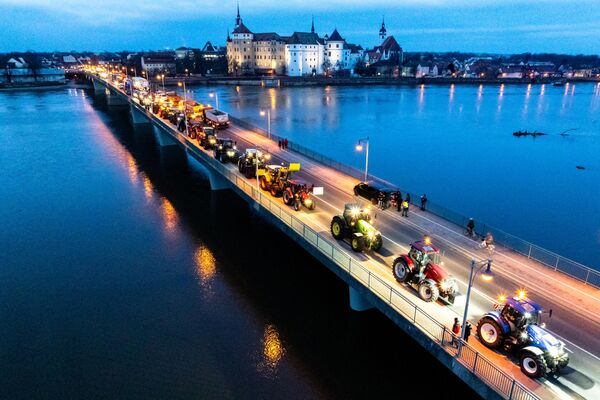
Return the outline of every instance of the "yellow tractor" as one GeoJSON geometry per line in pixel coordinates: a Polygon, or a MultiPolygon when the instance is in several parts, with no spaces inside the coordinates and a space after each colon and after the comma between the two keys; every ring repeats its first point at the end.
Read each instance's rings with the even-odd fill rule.
{"type": "Polygon", "coordinates": [[[292,172],[300,170],[300,164],[293,163],[288,166],[280,165],[267,165],[264,170],[259,170],[259,183],[262,190],[270,192],[272,196],[277,197],[282,195],[286,182],[290,177],[292,172]]]}

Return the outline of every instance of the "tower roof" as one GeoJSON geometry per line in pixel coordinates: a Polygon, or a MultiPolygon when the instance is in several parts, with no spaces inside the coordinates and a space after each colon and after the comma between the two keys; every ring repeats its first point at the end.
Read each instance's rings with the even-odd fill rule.
{"type": "Polygon", "coordinates": [[[337,28],[335,28],[331,35],[330,35],[328,40],[331,41],[344,41],[344,40],[341,36],[337,30],[337,28]]]}
{"type": "Polygon", "coordinates": [[[241,33],[246,34],[251,34],[252,32],[244,25],[242,21],[241,20],[239,24],[232,32],[233,34],[237,34],[241,33]]]}

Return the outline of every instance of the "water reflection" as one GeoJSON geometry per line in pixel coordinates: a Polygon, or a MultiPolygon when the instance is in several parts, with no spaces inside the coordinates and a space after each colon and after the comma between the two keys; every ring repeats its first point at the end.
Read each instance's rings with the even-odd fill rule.
{"type": "Polygon", "coordinates": [[[216,260],[211,250],[202,243],[195,252],[194,259],[197,275],[199,279],[201,287],[204,289],[203,293],[208,295],[212,294],[211,287],[212,289],[212,282],[216,274],[216,260]]]}
{"type": "Polygon", "coordinates": [[[174,234],[177,227],[178,221],[178,216],[176,211],[171,202],[166,198],[162,197],[160,206],[163,219],[165,231],[170,235],[174,234]]]}
{"type": "Polygon", "coordinates": [[[269,324],[265,326],[262,341],[262,345],[263,351],[261,359],[257,366],[258,371],[266,377],[273,378],[277,376],[278,366],[286,351],[282,343],[277,330],[274,325],[269,324]]]}

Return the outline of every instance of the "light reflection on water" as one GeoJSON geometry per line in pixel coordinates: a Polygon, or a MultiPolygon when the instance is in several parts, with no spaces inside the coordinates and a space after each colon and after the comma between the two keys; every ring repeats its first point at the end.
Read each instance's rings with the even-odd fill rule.
{"type": "Polygon", "coordinates": [[[198,247],[194,255],[194,260],[196,268],[196,272],[200,282],[204,294],[208,295],[212,295],[212,283],[216,273],[216,260],[211,250],[206,245],[202,244],[198,246],[198,247]]]}
{"type": "Polygon", "coordinates": [[[277,328],[271,324],[265,325],[262,341],[262,350],[263,348],[262,356],[257,366],[257,370],[266,377],[272,379],[277,377],[279,364],[286,352],[285,348],[280,338],[277,328]]]}

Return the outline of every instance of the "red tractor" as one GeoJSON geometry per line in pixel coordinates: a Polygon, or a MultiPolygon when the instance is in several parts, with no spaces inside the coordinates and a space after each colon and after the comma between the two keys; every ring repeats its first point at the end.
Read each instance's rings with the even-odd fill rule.
{"type": "Polygon", "coordinates": [[[312,194],[312,191],[305,182],[295,179],[289,179],[284,183],[283,194],[283,200],[286,205],[293,206],[295,211],[299,211],[303,204],[308,210],[315,210],[316,204],[312,194]]]}
{"type": "Polygon", "coordinates": [[[439,299],[448,304],[454,304],[455,299],[458,294],[458,286],[456,281],[440,264],[440,258],[439,249],[431,244],[431,239],[425,236],[424,240],[411,243],[410,251],[406,255],[402,255],[394,260],[392,269],[394,277],[398,282],[405,283],[417,288],[420,297],[427,302],[433,302],[439,299]]]}

